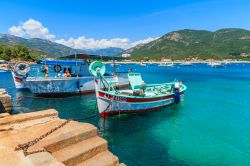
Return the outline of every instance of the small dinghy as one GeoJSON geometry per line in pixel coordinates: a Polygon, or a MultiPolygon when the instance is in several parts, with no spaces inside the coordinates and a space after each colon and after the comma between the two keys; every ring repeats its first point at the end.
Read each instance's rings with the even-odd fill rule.
{"type": "Polygon", "coordinates": [[[121,89],[123,90],[116,89],[118,82],[113,81],[109,81],[104,78],[105,69],[105,65],[98,61],[94,61],[96,62],[92,62],[89,68],[90,73],[94,76],[95,81],[96,95],[98,107],[99,112],[101,117],[107,117],[118,114],[138,113],[152,111],[156,110],[160,108],[168,106],[172,104],[178,104],[181,100],[181,98],[186,90],[186,86],[182,82],[176,81],[168,83],[158,84],[147,84],[143,81],[140,73],[128,73],[128,77],[130,85],[130,89],[121,89]]]}

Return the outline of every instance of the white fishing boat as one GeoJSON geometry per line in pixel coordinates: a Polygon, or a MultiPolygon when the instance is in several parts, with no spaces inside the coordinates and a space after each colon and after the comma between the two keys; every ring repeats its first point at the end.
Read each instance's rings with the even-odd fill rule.
{"type": "Polygon", "coordinates": [[[174,67],[174,63],[172,62],[170,63],[166,62],[162,62],[164,63],[161,63],[157,66],[170,67],[174,67]]]}
{"type": "Polygon", "coordinates": [[[160,108],[168,106],[172,104],[178,104],[183,96],[186,90],[186,86],[180,81],[176,81],[168,83],[158,84],[147,84],[143,81],[140,73],[128,73],[128,77],[130,85],[129,89],[120,90],[114,87],[119,83],[115,81],[109,81],[103,76],[105,72],[105,67],[103,63],[96,61],[97,62],[92,62],[89,68],[90,73],[94,76],[98,109],[101,117],[108,117],[112,115],[120,114],[139,113],[157,110],[160,108]]]}
{"type": "MultiPolygon", "coordinates": [[[[45,60],[43,64],[37,67],[42,70],[31,72],[30,69],[30,65],[26,63],[21,62],[16,64],[12,72],[13,79],[15,84],[16,88],[21,90],[28,89],[34,94],[42,96],[74,95],[81,94],[87,94],[95,92],[94,82],[91,76],[88,71],[88,64],[83,61],[61,60],[45,60]]],[[[110,81],[116,81],[120,84],[116,87],[123,88],[128,86],[128,81],[126,77],[118,76],[116,74],[110,75],[105,74],[105,78],[110,81]]]]}
{"type": "Polygon", "coordinates": [[[147,64],[142,62],[141,61],[140,66],[145,67],[147,66],[147,64]]]}
{"type": "Polygon", "coordinates": [[[219,62],[209,62],[208,65],[209,66],[214,68],[223,67],[223,63],[219,62]]]}
{"type": "Polygon", "coordinates": [[[8,68],[8,62],[4,60],[0,60],[0,72],[8,72],[9,71],[8,68]]]}
{"type": "Polygon", "coordinates": [[[194,64],[190,62],[184,62],[179,65],[184,66],[192,66],[194,64]]]}

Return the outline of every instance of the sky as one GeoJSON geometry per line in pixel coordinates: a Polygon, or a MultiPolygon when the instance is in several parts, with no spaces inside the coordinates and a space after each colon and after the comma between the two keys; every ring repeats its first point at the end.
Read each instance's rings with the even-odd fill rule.
{"type": "Polygon", "coordinates": [[[5,33],[27,38],[37,37],[46,39],[75,48],[86,49],[91,49],[111,47],[118,47],[126,49],[141,43],[146,43],[155,39],[169,32],[184,29],[198,29],[215,31],[221,28],[239,28],[250,29],[250,0],[0,0],[0,33],[5,33]]]}

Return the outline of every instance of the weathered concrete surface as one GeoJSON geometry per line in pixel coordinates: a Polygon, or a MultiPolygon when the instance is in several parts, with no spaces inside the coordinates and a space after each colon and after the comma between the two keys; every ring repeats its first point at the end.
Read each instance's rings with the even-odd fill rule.
{"type": "Polygon", "coordinates": [[[9,113],[0,113],[0,118],[1,118],[11,115],[9,113]]]}
{"type": "Polygon", "coordinates": [[[5,89],[0,89],[0,113],[4,112],[11,113],[12,109],[12,100],[10,95],[8,94],[7,93],[5,89]]]}
{"type": "Polygon", "coordinates": [[[58,118],[58,114],[56,110],[50,109],[48,110],[24,114],[12,115],[6,115],[0,118],[0,165],[20,165],[24,166],[47,165],[55,166],[68,165],[82,165],[111,166],[115,166],[119,164],[118,158],[108,151],[107,141],[98,136],[97,128],[91,124],[72,121],[68,122],[65,126],[57,130],[40,141],[36,144],[28,148],[28,152],[31,152],[39,150],[45,150],[45,152],[34,153],[27,156],[24,156],[23,150],[16,151],[14,150],[17,145],[25,143],[39,137],[64,122],[65,120],[58,118]]]}
{"type": "Polygon", "coordinates": [[[52,157],[50,153],[46,152],[43,152],[39,153],[35,153],[22,158],[20,161],[20,166],[64,166],[64,164],[61,164],[63,163],[57,161],[54,157],[52,157]]]}

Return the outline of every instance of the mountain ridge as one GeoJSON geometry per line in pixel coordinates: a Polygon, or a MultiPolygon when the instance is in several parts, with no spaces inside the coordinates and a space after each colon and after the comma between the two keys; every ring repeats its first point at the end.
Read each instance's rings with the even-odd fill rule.
{"type": "Polygon", "coordinates": [[[155,40],[141,46],[137,46],[129,49],[123,52],[131,54],[131,58],[137,60],[145,58],[152,59],[163,59],[163,58],[176,60],[181,59],[203,59],[201,60],[210,59],[248,59],[250,56],[250,31],[245,29],[235,28],[224,28],[215,31],[199,30],[186,29],[170,32],[166,34],[155,40]]]}
{"type": "Polygon", "coordinates": [[[110,56],[120,53],[125,50],[120,48],[112,47],[100,49],[88,49],[84,50],[80,49],[76,49],[54,42],[49,40],[38,38],[24,38],[8,34],[6,34],[0,33],[0,44],[10,47],[21,45],[28,47],[31,51],[32,52],[39,55],[46,55],[51,58],[56,58],[72,54],[78,53],[99,54],[110,56]]]}

